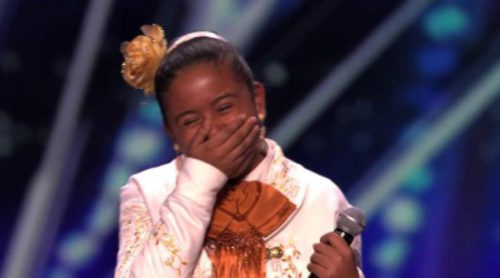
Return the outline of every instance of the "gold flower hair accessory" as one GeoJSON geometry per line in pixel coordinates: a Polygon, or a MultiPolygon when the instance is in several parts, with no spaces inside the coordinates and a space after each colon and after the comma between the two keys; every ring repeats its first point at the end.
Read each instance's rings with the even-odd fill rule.
{"type": "Polygon", "coordinates": [[[121,46],[121,52],[124,57],[124,61],[122,65],[122,76],[128,84],[135,88],[144,90],[146,95],[152,95],[155,91],[154,85],[156,72],[164,55],[167,53],[167,41],[165,40],[164,31],[159,25],[154,24],[152,25],[145,25],[140,28],[144,35],[139,35],[129,42],[123,42],[121,46]]]}

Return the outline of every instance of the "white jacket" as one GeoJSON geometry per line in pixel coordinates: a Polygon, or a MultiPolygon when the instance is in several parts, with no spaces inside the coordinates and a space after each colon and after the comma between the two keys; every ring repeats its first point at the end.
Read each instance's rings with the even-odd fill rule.
{"type": "MultiPolygon", "coordinates": [[[[216,168],[202,161],[188,157],[183,159],[182,165],[176,161],[133,175],[121,191],[120,216],[120,234],[118,260],[115,274],[115,278],[130,277],[211,277],[211,262],[203,247],[206,230],[210,222],[217,193],[227,181],[227,177],[216,168]]],[[[335,229],[337,213],[350,205],[338,187],[330,180],[308,170],[284,157],[278,145],[268,139],[268,155],[244,180],[260,180],[273,186],[286,196],[296,205],[296,209],[283,224],[265,239],[267,248],[279,247],[284,251],[282,257],[266,260],[266,277],[307,277],[309,273],[306,267],[313,252],[312,245],[318,242],[322,235],[335,229]]],[[[351,244],[359,266],[361,263],[361,238],[357,236],[351,244]]],[[[361,278],[363,273],[358,268],[361,278]]]]}

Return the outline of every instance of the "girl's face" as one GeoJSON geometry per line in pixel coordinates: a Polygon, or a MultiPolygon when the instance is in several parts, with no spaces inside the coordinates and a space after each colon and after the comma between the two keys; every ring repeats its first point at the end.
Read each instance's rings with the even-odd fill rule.
{"type": "Polygon", "coordinates": [[[198,129],[205,123],[209,128],[208,136],[209,138],[235,120],[238,115],[257,116],[261,113],[265,115],[265,92],[263,86],[259,83],[255,83],[253,95],[249,90],[247,84],[235,76],[229,66],[210,63],[202,63],[193,65],[181,70],[171,84],[169,90],[162,99],[163,105],[166,109],[166,128],[174,143],[178,144],[182,152],[186,151],[198,129]]]}

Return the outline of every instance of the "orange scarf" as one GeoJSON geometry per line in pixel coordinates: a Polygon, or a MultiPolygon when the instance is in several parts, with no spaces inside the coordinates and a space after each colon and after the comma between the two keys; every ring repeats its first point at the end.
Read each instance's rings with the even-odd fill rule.
{"type": "Polygon", "coordinates": [[[213,265],[213,271],[216,277],[220,278],[233,277],[265,277],[265,245],[264,238],[284,223],[297,206],[292,203],[281,193],[271,186],[257,181],[251,182],[243,182],[223,192],[216,205],[212,221],[208,230],[206,245],[208,253],[213,265]]]}

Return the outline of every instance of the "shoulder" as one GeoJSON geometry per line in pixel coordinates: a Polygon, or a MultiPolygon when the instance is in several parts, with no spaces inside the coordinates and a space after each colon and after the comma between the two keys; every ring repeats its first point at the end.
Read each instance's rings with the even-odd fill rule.
{"type": "Polygon", "coordinates": [[[177,172],[174,160],[172,162],[162,165],[144,170],[131,176],[126,184],[121,188],[120,197],[121,206],[127,206],[135,204],[141,204],[146,206],[150,212],[158,211],[161,206],[168,195],[172,192],[175,187],[177,172]]]}
{"type": "Polygon", "coordinates": [[[323,199],[327,198],[331,202],[338,205],[340,207],[345,207],[349,205],[347,200],[344,194],[339,186],[334,182],[330,179],[302,166],[302,165],[292,160],[288,159],[290,167],[290,173],[291,177],[297,181],[300,185],[306,187],[307,194],[307,198],[315,200],[323,199]]]}
{"type": "Polygon", "coordinates": [[[145,170],[132,175],[129,180],[129,182],[133,182],[141,185],[141,187],[146,187],[167,186],[172,183],[175,183],[175,178],[177,174],[177,169],[175,165],[175,161],[155,167],[151,168],[145,170]]]}

